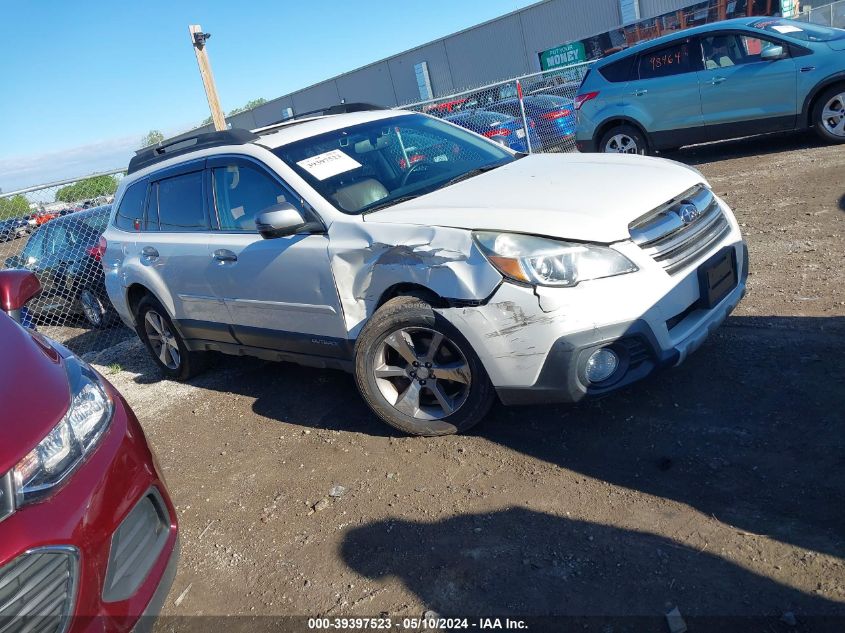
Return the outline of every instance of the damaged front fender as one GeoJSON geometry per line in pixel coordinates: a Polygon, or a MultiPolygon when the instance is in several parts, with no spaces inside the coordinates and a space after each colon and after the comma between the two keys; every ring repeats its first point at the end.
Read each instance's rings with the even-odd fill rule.
{"type": "Polygon", "coordinates": [[[490,296],[503,278],[487,261],[475,245],[469,231],[451,228],[386,224],[376,222],[358,223],[344,222],[333,224],[330,229],[329,256],[346,326],[351,338],[355,338],[366,320],[373,314],[383,293],[396,284],[414,284],[427,288],[445,299],[463,301],[478,301],[490,296]]]}

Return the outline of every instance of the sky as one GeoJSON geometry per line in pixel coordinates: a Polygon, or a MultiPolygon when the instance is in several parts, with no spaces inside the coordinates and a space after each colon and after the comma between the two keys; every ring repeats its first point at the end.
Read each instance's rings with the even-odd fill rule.
{"type": "Polygon", "coordinates": [[[268,0],[228,1],[146,0],[137,3],[99,0],[0,0],[0,56],[4,90],[0,105],[0,187],[3,191],[124,166],[148,130],[159,129],[169,136],[197,125],[210,114],[187,29],[189,24],[199,24],[212,35],[208,48],[222,107],[226,112],[260,96],[269,100],[528,5],[537,0],[430,0],[402,3],[391,0],[268,0]]]}

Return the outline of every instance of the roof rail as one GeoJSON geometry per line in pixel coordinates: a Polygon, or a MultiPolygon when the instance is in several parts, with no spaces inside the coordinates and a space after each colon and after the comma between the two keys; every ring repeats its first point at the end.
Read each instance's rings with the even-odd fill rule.
{"type": "Polygon", "coordinates": [[[356,112],[386,110],[390,108],[366,103],[352,102],[354,103],[344,103],[318,109],[295,114],[270,124],[266,126],[254,129],[253,133],[265,135],[287,125],[311,118],[356,112]]]}
{"type": "Polygon", "coordinates": [[[131,174],[149,166],[176,156],[207,148],[228,145],[242,145],[257,140],[259,136],[245,129],[234,128],[229,130],[204,133],[172,140],[139,150],[129,163],[127,174],[131,174]]]}

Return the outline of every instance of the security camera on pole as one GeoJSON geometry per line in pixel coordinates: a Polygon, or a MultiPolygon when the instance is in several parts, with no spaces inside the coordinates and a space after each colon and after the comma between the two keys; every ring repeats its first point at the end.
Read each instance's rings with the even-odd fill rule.
{"type": "Polygon", "coordinates": [[[203,33],[200,25],[190,25],[189,30],[193,47],[195,52],[201,76],[207,97],[214,126],[217,131],[223,131],[227,129],[225,118],[220,104],[208,55],[205,46],[207,40],[211,37],[211,33],[203,33]]]}

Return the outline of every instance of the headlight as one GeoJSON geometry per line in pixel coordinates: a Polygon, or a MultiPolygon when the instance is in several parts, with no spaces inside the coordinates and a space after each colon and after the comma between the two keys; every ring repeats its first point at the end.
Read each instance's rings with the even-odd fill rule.
{"type": "Polygon", "coordinates": [[[567,242],[521,234],[510,233],[476,232],[474,237],[479,247],[491,263],[503,275],[518,282],[547,286],[571,287],[582,281],[629,273],[638,270],[637,266],[618,251],[602,246],[567,242]]]}
{"type": "Polygon", "coordinates": [[[113,404],[97,374],[89,367],[74,357],[65,357],[65,364],[68,375],[71,397],[70,407],[62,419],[42,441],[16,465],[12,472],[16,506],[35,501],[46,495],[76,468],[94,447],[111,421],[113,410],[113,404]]]}

